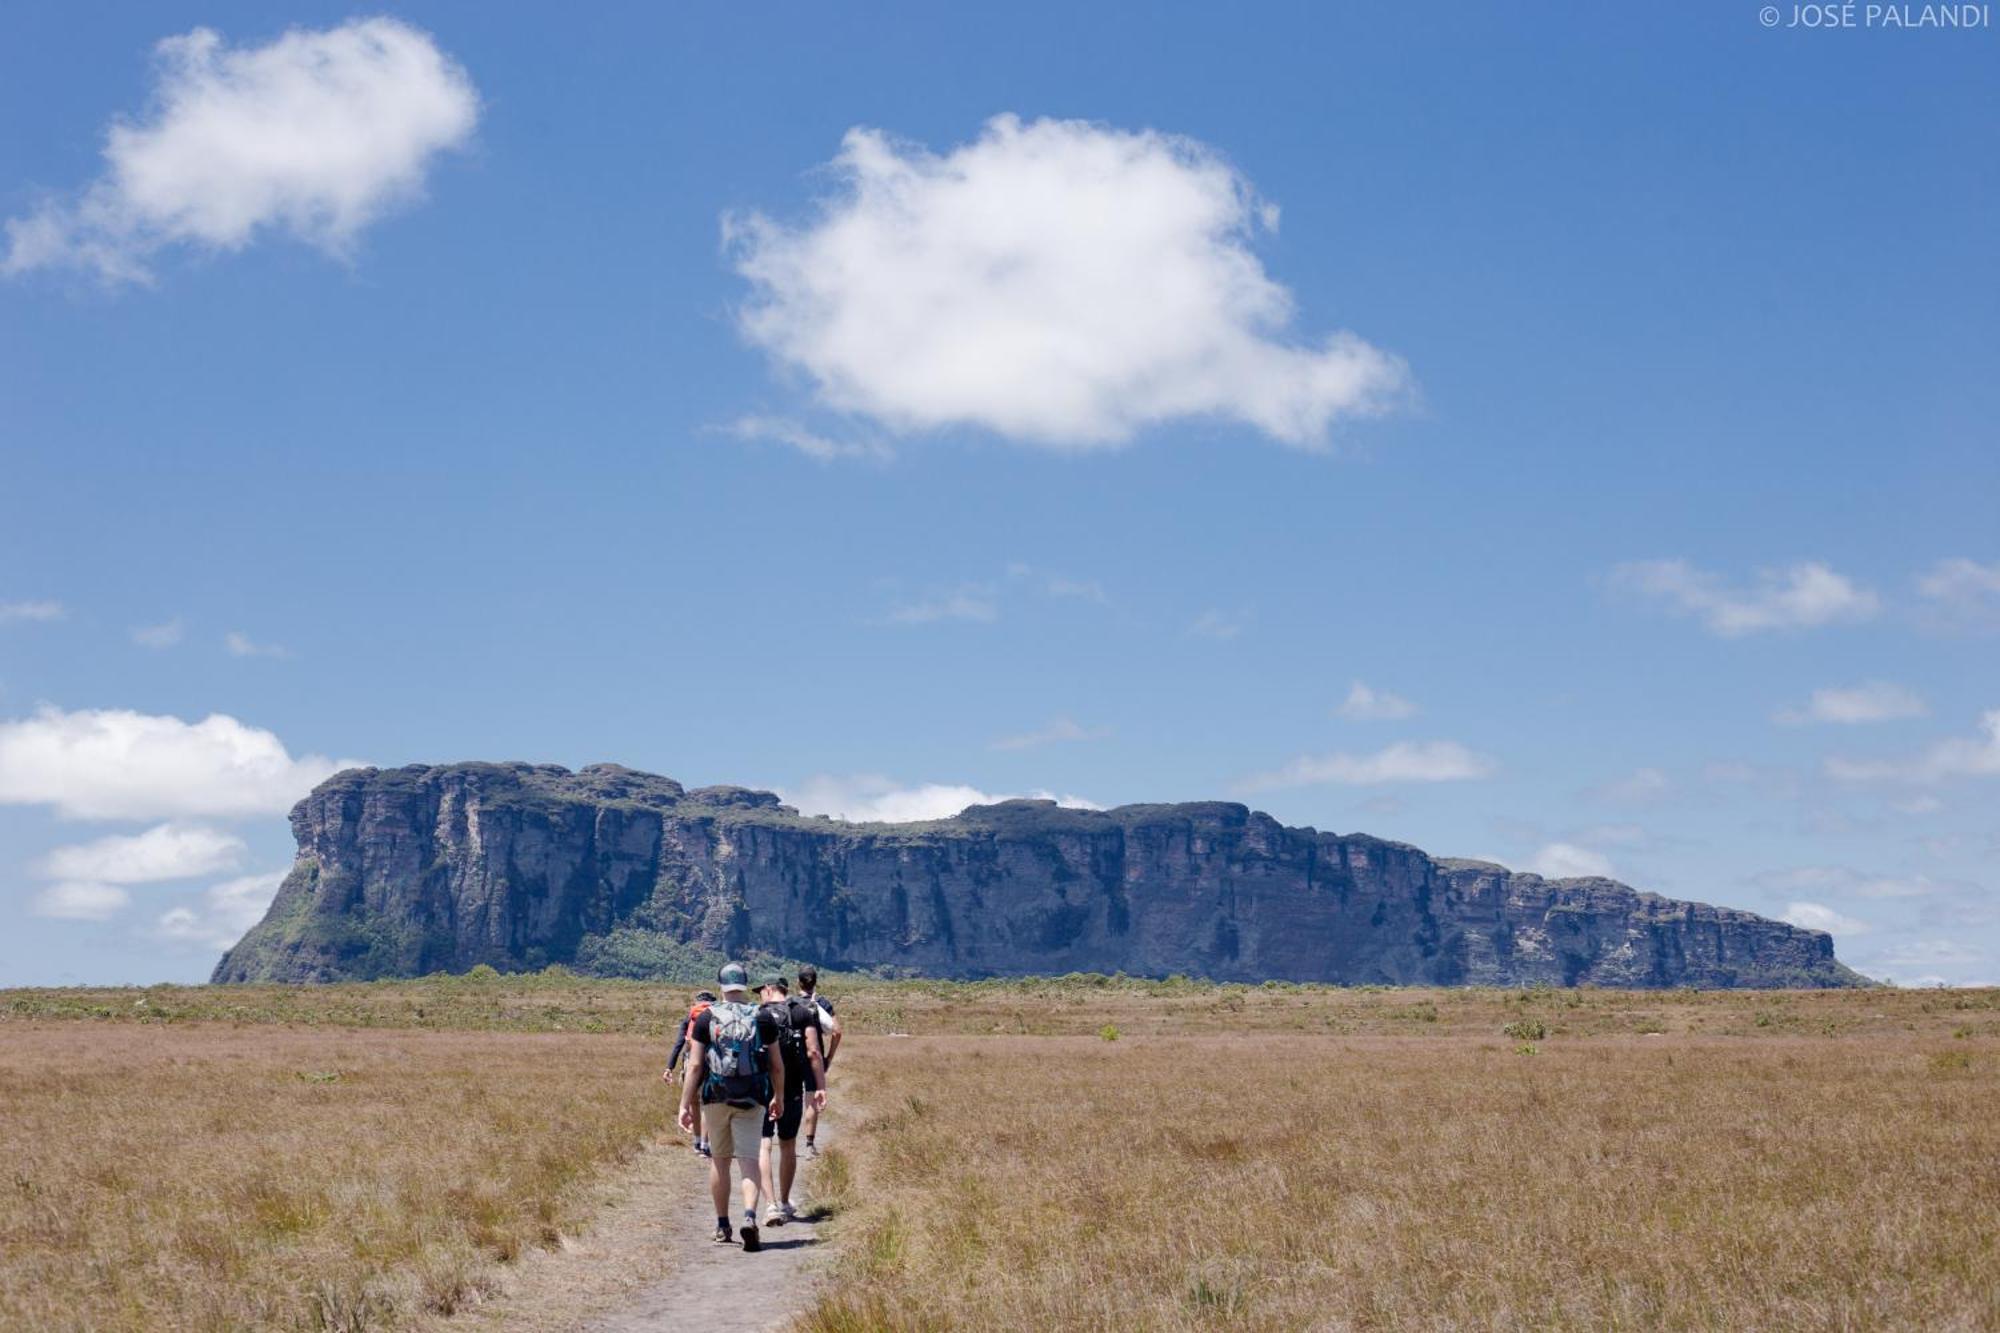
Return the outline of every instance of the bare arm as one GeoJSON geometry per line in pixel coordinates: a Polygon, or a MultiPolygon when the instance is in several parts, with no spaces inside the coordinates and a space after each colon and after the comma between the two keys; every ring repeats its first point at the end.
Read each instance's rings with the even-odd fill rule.
{"type": "Polygon", "coordinates": [[[697,1076],[697,1071],[706,1068],[706,1045],[690,1036],[687,1052],[688,1062],[688,1075],[683,1081],[678,1122],[684,1131],[693,1132],[696,1124],[696,1106],[700,1084],[704,1080],[697,1076]]]}
{"type": "Polygon", "coordinates": [[[784,1091],[785,1086],[781,1053],[778,1043],[774,1042],[766,1046],[767,1067],[772,1091],[768,1109],[771,1117],[775,1120],[783,1115],[784,1091]]]}
{"type": "Polygon", "coordinates": [[[806,1028],[805,1036],[807,1053],[814,1078],[813,1104],[817,1110],[823,1108],[826,1100],[827,1076],[820,1048],[820,1034],[817,1027],[806,1028]]]}
{"type": "Polygon", "coordinates": [[[841,1041],[842,1031],[841,1019],[830,1012],[822,1010],[820,1016],[821,1028],[827,1031],[828,1041],[825,1050],[825,1057],[828,1061],[836,1054],[841,1041]]]}

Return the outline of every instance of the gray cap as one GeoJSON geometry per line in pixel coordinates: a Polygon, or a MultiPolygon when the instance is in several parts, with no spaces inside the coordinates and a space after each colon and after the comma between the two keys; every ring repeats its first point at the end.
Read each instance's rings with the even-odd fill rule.
{"type": "Polygon", "coordinates": [[[718,973],[718,983],[723,992],[736,991],[745,991],[748,987],[747,971],[741,963],[731,962],[724,965],[718,973]]]}

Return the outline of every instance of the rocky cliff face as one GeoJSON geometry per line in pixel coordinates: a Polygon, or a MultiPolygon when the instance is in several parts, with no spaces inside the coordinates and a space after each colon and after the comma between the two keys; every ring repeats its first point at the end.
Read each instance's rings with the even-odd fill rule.
{"type": "Polygon", "coordinates": [[[970,808],[949,821],[863,826],[801,816],[771,794],[730,787],[688,790],[672,780],[603,764],[578,771],[515,763],[343,771],[292,810],[299,858],[265,916],[217,965],[215,981],[325,981],[461,971],[482,963],[512,971],[596,956],[608,940],[641,938],[728,952],[760,951],[842,969],[890,965],[940,977],[1093,971],[1355,983],[1664,986],[1839,986],[1861,981],[1834,958],[1830,936],[1728,909],[1664,899],[1605,879],[1548,880],[1485,863],[1434,859],[1409,845],[1283,826],[1238,804],[1215,802],[1079,811],[1027,800],[970,808]]]}

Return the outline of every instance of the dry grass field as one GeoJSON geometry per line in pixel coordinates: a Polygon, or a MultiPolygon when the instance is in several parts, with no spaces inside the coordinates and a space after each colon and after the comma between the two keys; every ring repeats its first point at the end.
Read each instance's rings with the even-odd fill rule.
{"type": "Polygon", "coordinates": [[[301,1031],[272,1028],[3,1022],[0,1031],[0,1328],[12,1330],[159,1330],[374,1329],[453,1309],[489,1281],[492,1265],[577,1224],[578,1186],[589,1173],[626,1157],[667,1122],[655,1044],[631,1038],[301,1031]]]}
{"type": "MultiPolygon", "coordinates": [[[[835,1202],[844,1276],[808,1321],[817,1330],[1021,1327],[2000,1329],[2000,991],[1753,993],[1259,988],[1075,977],[1019,983],[829,982],[849,1025],[817,1196],[835,1202]]],[[[685,988],[585,981],[558,973],[314,988],[250,987],[0,992],[0,1327],[44,1329],[398,1328],[433,1319],[491,1286],[498,1263],[583,1225],[584,1187],[669,1130],[656,1069],[685,988]]]]}

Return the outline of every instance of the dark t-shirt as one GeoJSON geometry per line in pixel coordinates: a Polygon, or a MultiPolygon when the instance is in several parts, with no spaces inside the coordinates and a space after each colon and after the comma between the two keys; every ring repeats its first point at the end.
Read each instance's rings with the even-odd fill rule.
{"type": "Polygon", "coordinates": [[[780,1031],[780,1039],[788,1030],[800,1033],[796,1048],[781,1041],[785,1078],[785,1097],[789,1100],[801,1095],[810,1077],[810,1056],[805,1047],[805,1031],[819,1031],[818,1012],[810,1003],[796,999],[767,1003],[759,1009],[760,1024],[767,1016],[780,1031]]]}

